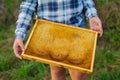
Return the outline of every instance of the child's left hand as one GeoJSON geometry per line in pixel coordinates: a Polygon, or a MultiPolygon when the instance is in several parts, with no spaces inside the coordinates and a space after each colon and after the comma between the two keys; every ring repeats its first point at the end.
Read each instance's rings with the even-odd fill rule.
{"type": "Polygon", "coordinates": [[[89,21],[90,29],[96,31],[100,34],[100,38],[102,36],[103,32],[101,20],[97,17],[92,17],[89,21]]]}

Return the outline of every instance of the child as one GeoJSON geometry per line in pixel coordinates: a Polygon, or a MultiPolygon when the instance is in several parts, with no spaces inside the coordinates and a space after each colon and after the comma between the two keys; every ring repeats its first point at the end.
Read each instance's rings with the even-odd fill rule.
{"type": "MultiPolygon", "coordinates": [[[[98,17],[93,0],[22,0],[21,6],[20,7],[20,11],[17,22],[16,27],[16,32],[15,30],[16,36],[14,43],[14,52],[16,56],[17,57],[21,59],[22,59],[21,54],[21,53],[24,49],[24,45],[23,42],[25,38],[26,33],[29,28],[31,20],[32,20],[34,14],[38,15],[37,16],[37,18],[46,19],[52,21],[61,23],[75,26],[84,27],[85,27],[84,16],[84,15],[86,16],[88,21],[89,21],[90,29],[97,31],[101,34],[99,35],[102,36],[103,32],[101,22],[99,18],[98,17]]],[[[65,80],[65,69],[60,67],[55,67],[57,66],[50,65],[51,73],[52,80],[65,80]]],[[[86,74],[84,74],[80,72],[73,70],[69,70],[72,80],[87,80],[86,74]]]]}

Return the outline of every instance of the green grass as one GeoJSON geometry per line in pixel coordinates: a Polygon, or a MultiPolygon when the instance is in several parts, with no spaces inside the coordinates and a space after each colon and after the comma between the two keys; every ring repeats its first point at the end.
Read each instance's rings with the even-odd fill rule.
{"type": "Polygon", "coordinates": [[[15,57],[13,53],[13,51],[14,50],[10,49],[9,49],[7,54],[7,52],[5,53],[0,53],[0,80],[2,77],[2,79],[4,78],[14,80],[18,79],[16,80],[39,80],[41,79],[42,80],[45,76],[46,78],[50,76],[45,75],[49,73],[49,66],[44,64],[32,61],[24,60],[20,60],[15,57]]]}
{"type": "MultiPolygon", "coordinates": [[[[94,71],[93,73],[88,75],[89,80],[119,80],[120,78],[120,16],[118,13],[120,12],[120,8],[118,6],[120,5],[120,1],[118,0],[95,0],[98,11],[98,12],[102,21],[104,30],[104,34],[102,38],[98,38],[98,42],[97,45],[95,58],[94,71]]],[[[0,16],[0,80],[50,80],[50,73],[49,66],[46,64],[41,63],[32,61],[24,60],[20,60],[17,58],[15,56],[13,52],[12,45],[13,47],[14,37],[15,24],[16,16],[18,15],[15,15],[16,11],[17,10],[19,5],[18,5],[21,0],[18,0],[18,2],[14,0],[10,0],[10,4],[8,0],[4,0],[5,6],[5,10],[7,13],[6,12],[4,17],[2,14],[3,17],[1,18],[0,16]],[[4,20],[6,20],[5,24],[4,21],[4,20]],[[9,13],[11,14],[8,14],[9,13]]],[[[67,74],[67,80],[71,80],[69,74],[67,74]]]]}
{"type": "Polygon", "coordinates": [[[96,53],[96,58],[95,56],[96,59],[95,60],[94,73],[89,76],[90,80],[119,80],[120,78],[120,70],[119,65],[120,67],[120,60],[119,62],[120,56],[120,48],[118,51],[110,50],[103,48],[101,48],[98,53],[98,50],[96,53]]]}

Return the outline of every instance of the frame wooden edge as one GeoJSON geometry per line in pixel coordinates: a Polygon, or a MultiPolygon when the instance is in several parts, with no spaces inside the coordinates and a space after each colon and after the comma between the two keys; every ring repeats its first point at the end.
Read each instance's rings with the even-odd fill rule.
{"type": "MultiPolygon", "coordinates": [[[[68,27],[68,25],[66,24],[58,23],[47,20],[39,19],[35,19],[37,20],[41,22],[41,21],[44,22],[55,24],[68,27]]],[[[69,25],[69,27],[82,30],[90,32],[94,33],[92,32],[97,33],[99,32],[96,31],[88,29],[75,26],[69,25]]]]}
{"type": "MultiPolygon", "coordinates": [[[[25,49],[26,49],[30,41],[30,39],[31,39],[35,29],[38,22],[38,20],[36,20],[36,21],[31,32],[29,37],[25,45],[25,49]]],[[[24,50],[21,55],[23,58],[23,56],[25,52],[24,50]]]]}
{"type": "Polygon", "coordinates": [[[32,56],[25,54],[23,54],[23,58],[27,59],[25,58],[29,59],[28,60],[40,62],[42,61],[42,63],[48,64],[53,63],[51,64],[59,67],[63,67],[69,69],[67,68],[72,69],[79,70],[81,72],[90,74],[91,72],[92,74],[92,70],[87,69],[83,68],[70,65],[69,64],[61,63],[54,61],[41,58],[35,57],[36,56],[32,56]]]}
{"type": "Polygon", "coordinates": [[[93,72],[94,62],[95,58],[95,54],[97,41],[98,33],[96,33],[95,36],[95,40],[93,53],[91,65],[91,66],[90,70],[91,68],[91,72],[93,72]]]}

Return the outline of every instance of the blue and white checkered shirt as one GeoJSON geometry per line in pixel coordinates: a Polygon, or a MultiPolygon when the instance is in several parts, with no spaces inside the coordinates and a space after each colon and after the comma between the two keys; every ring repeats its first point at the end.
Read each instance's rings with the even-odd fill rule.
{"type": "Polygon", "coordinates": [[[93,0],[23,0],[20,6],[20,15],[19,13],[18,19],[16,23],[16,29],[15,34],[16,32],[16,38],[20,38],[24,40],[26,35],[27,30],[29,29],[30,23],[33,17],[34,13],[36,13],[37,17],[40,18],[50,20],[52,21],[61,23],[70,25],[83,27],[85,26],[84,21],[84,16],[85,14],[88,20],[92,17],[95,16],[97,16],[97,12],[95,8],[95,6],[93,0]]]}

